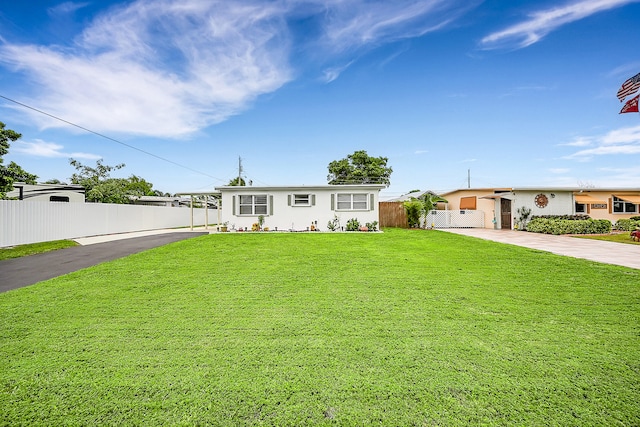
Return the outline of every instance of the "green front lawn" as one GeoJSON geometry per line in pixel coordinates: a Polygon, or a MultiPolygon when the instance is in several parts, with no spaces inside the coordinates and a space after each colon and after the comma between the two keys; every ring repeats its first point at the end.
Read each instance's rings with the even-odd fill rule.
{"type": "Polygon", "coordinates": [[[619,243],[632,244],[640,245],[640,242],[636,242],[630,239],[630,232],[625,232],[621,233],[617,233],[605,235],[577,235],[572,237],[600,240],[615,242],[619,243]]]}
{"type": "Polygon", "coordinates": [[[640,416],[640,270],[608,265],[437,231],[389,229],[384,233],[230,233],[204,236],[172,244],[0,295],[0,425],[381,425],[385,426],[478,425],[639,425],[640,416]]]}

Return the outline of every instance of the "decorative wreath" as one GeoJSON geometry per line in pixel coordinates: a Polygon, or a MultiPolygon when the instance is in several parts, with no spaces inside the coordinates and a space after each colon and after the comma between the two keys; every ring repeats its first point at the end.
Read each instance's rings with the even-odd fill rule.
{"type": "Polygon", "coordinates": [[[542,194],[538,194],[535,198],[535,205],[539,208],[545,208],[548,204],[548,199],[546,195],[542,194]]]}

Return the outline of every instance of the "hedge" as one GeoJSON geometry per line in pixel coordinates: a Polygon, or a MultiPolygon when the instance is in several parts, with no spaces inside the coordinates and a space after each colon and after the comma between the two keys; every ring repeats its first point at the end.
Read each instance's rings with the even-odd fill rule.
{"type": "Polygon", "coordinates": [[[640,227],[640,217],[633,217],[630,219],[621,219],[617,220],[614,226],[614,229],[621,231],[630,231],[634,230],[638,227],[640,227]],[[639,219],[634,219],[637,218],[639,219]]]}
{"type": "Polygon", "coordinates": [[[590,219],[590,216],[586,214],[573,214],[569,215],[536,215],[532,216],[532,220],[535,219],[540,218],[547,219],[570,220],[586,220],[590,219]]]}
{"type": "Polygon", "coordinates": [[[526,227],[527,231],[532,232],[557,235],[568,234],[607,234],[611,232],[612,226],[610,220],[600,219],[601,220],[587,219],[572,220],[566,219],[548,218],[536,217],[529,222],[526,227]]]}

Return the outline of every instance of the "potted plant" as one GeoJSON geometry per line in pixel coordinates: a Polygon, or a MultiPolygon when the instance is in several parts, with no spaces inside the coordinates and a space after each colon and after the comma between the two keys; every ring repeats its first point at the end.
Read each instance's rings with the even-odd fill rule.
{"type": "Polygon", "coordinates": [[[228,221],[224,222],[223,222],[220,228],[220,231],[223,232],[227,232],[228,230],[228,221]]]}

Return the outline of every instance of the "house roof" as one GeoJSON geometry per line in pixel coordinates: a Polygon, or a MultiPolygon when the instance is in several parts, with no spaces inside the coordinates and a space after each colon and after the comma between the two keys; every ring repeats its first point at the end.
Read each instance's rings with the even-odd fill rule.
{"type": "Polygon", "coordinates": [[[424,191],[421,191],[411,192],[398,197],[387,200],[385,201],[390,202],[401,202],[408,201],[414,198],[419,198],[426,194],[431,194],[435,196],[438,196],[438,194],[432,191],[428,190],[424,191]]]}
{"type": "Polygon", "coordinates": [[[150,202],[167,202],[178,201],[182,198],[178,197],[156,196],[135,196],[131,195],[130,194],[129,199],[134,200],[150,202]]]}
{"type": "Polygon", "coordinates": [[[383,184],[359,184],[337,185],[331,185],[325,184],[323,185],[309,185],[287,186],[224,186],[216,187],[215,190],[222,192],[228,191],[237,192],[275,191],[304,191],[333,190],[337,191],[370,190],[381,190],[387,187],[383,184]]]}
{"type": "Polygon", "coordinates": [[[624,194],[625,193],[636,193],[640,192],[640,188],[626,188],[622,187],[612,188],[611,187],[605,188],[590,188],[568,187],[496,187],[494,188],[465,188],[453,190],[442,194],[442,196],[458,192],[485,192],[489,193],[525,191],[556,192],[566,192],[581,193],[583,194],[591,192],[607,192],[624,194]]]}

